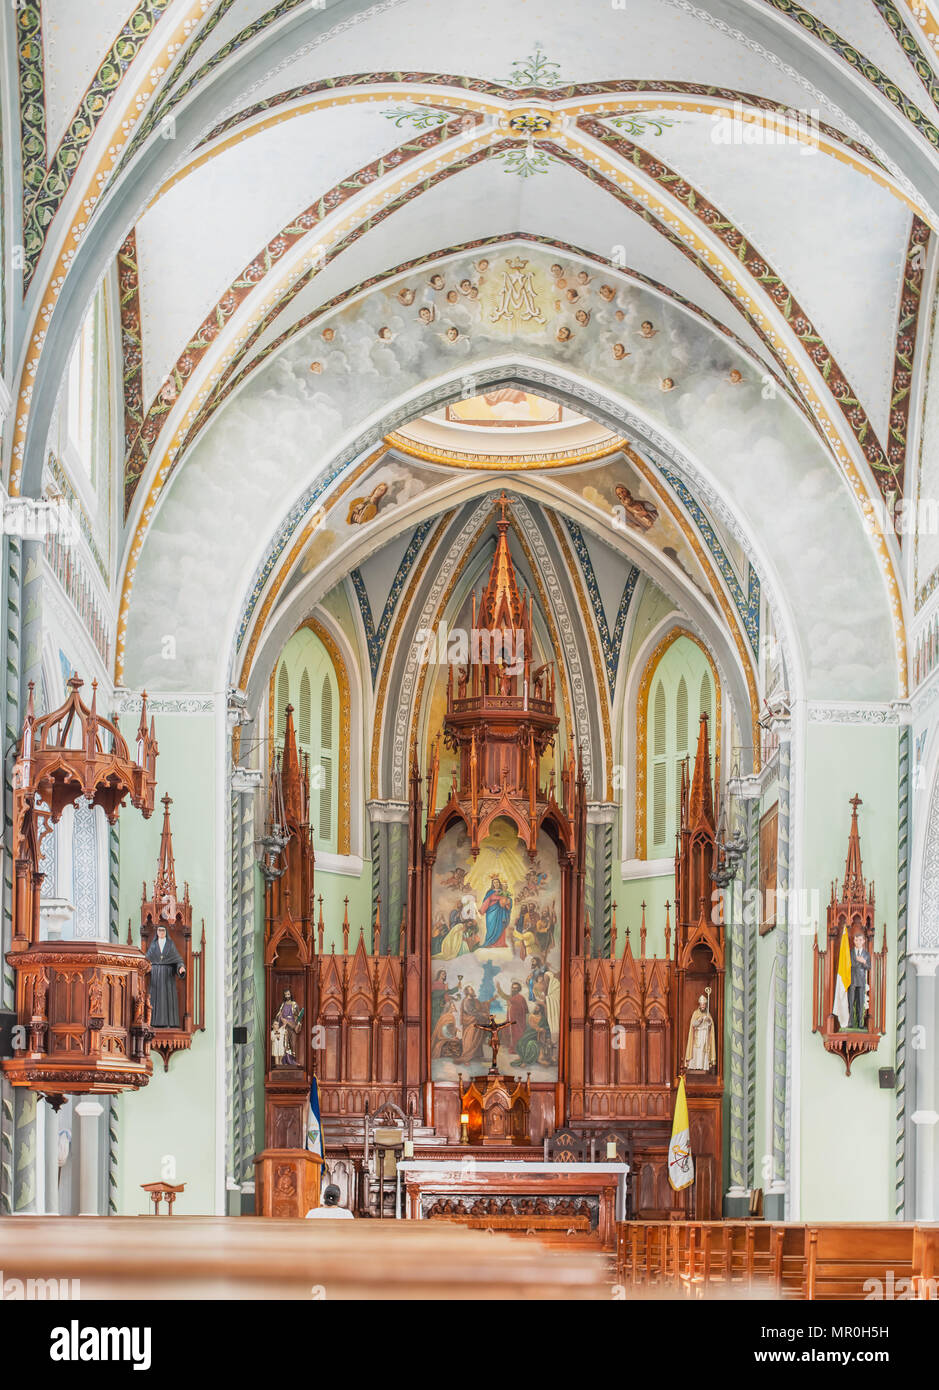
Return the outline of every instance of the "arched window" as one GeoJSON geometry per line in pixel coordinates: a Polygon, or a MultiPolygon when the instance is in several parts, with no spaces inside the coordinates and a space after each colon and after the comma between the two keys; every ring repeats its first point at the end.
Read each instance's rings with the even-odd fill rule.
{"type": "MultiPolygon", "coordinates": [[[[311,818],[317,850],[329,853],[348,852],[347,848],[340,849],[339,769],[342,751],[340,747],[340,687],[332,656],[318,636],[308,627],[303,627],[288,640],[276,668],[271,693],[274,701],[273,736],[278,744],[283,740],[286,706],[293,694],[296,699],[295,727],[299,754],[309,759],[311,804],[311,818]]],[[[344,823],[348,826],[347,810],[344,823]]]]}
{"type": "MultiPolygon", "coordinates": [[[[637,858],[666,858],[674,852],[675,836],[679,826],[683,769],[688,760],[690,772],[696,750],[701,712],[707,714],[710,722],[717,704],[711,663],[703,649],[690,636],[680,633],[663,642],[652,657],[643,682],[646,704],[639,712],[640,737],[645,741],[645,759],[640,761],[640,774],[637,794],[642,810],[637,816],[637,858]]],[[[712,760],[719,731],[710,726],[712,760]]]]}

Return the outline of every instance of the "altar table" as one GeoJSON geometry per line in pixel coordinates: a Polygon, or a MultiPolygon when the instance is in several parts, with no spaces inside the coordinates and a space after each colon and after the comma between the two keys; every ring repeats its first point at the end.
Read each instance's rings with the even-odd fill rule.
{"type": "Polygon", "coordinates": [[[619,1162],[592,1163],[488,1160],[474,1156],[451,1160],[404,1160],[398,1164],[399,1201],[397,1213],[401,1216],[400,1185],[404,1185],[407,1218],[422,1220],[434,1199],[449,1198],[544,1198],[551,1207],[558,1201],[585,1200],[596,1217],[596,1226],[602,1246],[610,1248],[615,1244],[615,1223],[624,1217],[626,1179],[630,1165],[619,1162]]]}

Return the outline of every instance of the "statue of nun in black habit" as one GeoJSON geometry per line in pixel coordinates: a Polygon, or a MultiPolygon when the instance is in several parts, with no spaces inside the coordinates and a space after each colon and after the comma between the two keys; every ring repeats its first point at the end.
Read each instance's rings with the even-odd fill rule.
{"type": "Polygon", "coordinates": [[[158,924],[156,934],[147,951],[146,958],[151,963],[150,986],[150,995],[152,1010],[152,1027],[157,1028],[180,1028],[176,976],[185,976],[185,965],[176,947],[168,936],[164,925],[158,924]]]}

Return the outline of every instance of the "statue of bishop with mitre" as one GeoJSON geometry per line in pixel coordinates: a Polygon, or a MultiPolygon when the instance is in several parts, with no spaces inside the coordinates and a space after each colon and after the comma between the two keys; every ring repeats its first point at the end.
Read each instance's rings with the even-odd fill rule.
{"type": "Polygon", "coordinates": [[[716,1049],[713,1020],[709,1011],[708,990],[698,998],[698,1005],[691,1017],[685,1056],[686,1069],[690,1071],[699,1071],[704,1072],[712,1070],[716,1062],[716,1049]]]}

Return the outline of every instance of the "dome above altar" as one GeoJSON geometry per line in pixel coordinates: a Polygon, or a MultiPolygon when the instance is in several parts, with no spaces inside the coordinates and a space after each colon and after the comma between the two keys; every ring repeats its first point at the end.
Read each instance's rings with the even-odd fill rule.
{"type": "Polygon", "coordinates": [[[502,386],[452,403],[415,419],[386,437],[386,443],[414,457],[464,468],[503,468],[510,459],[516,468],[569,466],[607,456],[621,447],[623,439],[603,425],[561,403],[514,386],[502,386]]]}

